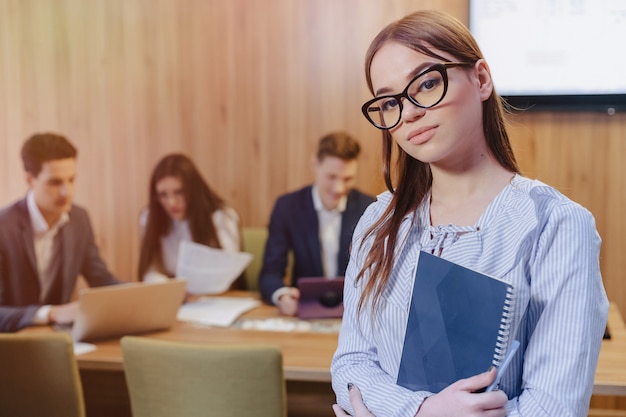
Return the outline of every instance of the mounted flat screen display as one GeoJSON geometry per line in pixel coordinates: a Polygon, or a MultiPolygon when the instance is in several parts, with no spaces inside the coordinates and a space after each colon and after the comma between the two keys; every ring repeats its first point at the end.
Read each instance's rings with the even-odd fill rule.
{"type": "Polygon", "coordinates": [[[490,66],[497,92],[515,107],[533,110],[605,111],[612,114],[618,111],[626,111],[626,0],[470,0],[470,28],[490,66]]]}

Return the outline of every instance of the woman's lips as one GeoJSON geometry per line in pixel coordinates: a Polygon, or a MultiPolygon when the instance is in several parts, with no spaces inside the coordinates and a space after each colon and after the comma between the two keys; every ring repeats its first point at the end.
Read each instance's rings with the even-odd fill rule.
{"type": "Polygon", "coordinates": [[[169,212],[171,217],[175,217],[176,218],[180,217],[183,213],[183,211],[181,210],[170,210],[169,212]]]}
{"type": "Polygon", "coordinates": [[[423,127],[411,132],[410,133],[407,138],[407,141],[415,145],[419,145],[424,143],[431,139],[434,134],[436,130],[437,126],[426,126],[428,127],[423,127]]]}

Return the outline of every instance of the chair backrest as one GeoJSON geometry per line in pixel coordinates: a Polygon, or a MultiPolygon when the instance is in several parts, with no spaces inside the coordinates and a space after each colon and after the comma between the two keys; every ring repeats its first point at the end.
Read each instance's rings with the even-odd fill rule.
{"type": "Polygon", "coordinates": [[[248,290],[257,290],[259,275],[262,267],[265,245],[268,234],[267,227],[244,227],[242,230],[243,251],[253,254],[254,256],[252,260],[245,271],[248,290]]]}
{"type": "Polygon", "coordinates": [[[5,416],[85,417],[85,410],[82,387],[77,364],[74,356],[72,343],[69,335],[61,333],[16,333],[12,334],[0,334],[0,414],[5,416]]]}
{"type": "Polygon", "coordinates": [[[282,365],[282,354],[278,346],[268,345],[206,345],[158,340],[135,336],[124,336],[121,341],[124,361],[125,375],[130,397],[133,417],[165,417],[178,416],[193,417],[208,416],[231,417],[286,417],[286,399],[282,365]]]}

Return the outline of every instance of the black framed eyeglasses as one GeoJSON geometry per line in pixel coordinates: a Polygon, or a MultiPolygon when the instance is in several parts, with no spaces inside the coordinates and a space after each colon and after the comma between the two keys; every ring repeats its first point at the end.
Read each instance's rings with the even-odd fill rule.
{"type": "Polygon", "coordinates": [[[376,97],[365,103],[362,107],[362,111],[367,120],[377,128],[385,130],[395,127],[401,120],[403,107],[402,98],[406,98],[413,104],[421,108],[432,108],[443,100],[447,91],[448,85],[447,69],[457,67],[469,67],[474,65],[473,63],[451,62],[444,62],[435,64],[427,68],[412,79],[401,94],[387,95],[376,97]]]}

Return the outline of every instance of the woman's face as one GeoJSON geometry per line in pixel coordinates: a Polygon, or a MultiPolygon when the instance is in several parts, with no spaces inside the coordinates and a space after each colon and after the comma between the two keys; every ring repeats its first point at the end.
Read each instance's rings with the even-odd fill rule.
{"type": "Polygon", "coordinates": [[[157,196],[161,205],[170,218],[174,220],[184,220],[186,217],[186,201],[184,193],[182,181],[179,177],[172,176],[168,176],[163,178],[156,183],[156,190],[157,196]]]}
{"type": "MultiPolygon", "coordinates": [[[[390,130],[392,137],[405,152],[417,160],[450,170],[462,170],[487,152],[482,120],[482,102],[488,98],[491,93],[491,80],[488,69],[484,61],[480,60],[474,66],[447,68],[448,84],[447,92],[440,103],[429,109],[417,107],[405,98],[401,99],[403,107],[400,123],[390,130]]],[[[370,69],[372,84],[376,96],[401,93],[413,78],[431,65],[442,62],[434,58],[420,53],[396,42],[388,42],[377,51],[373,58],[370,69]]],[[[448,54],[437,50],[432,51],[454,62],[459,61],[448,54]]]]}

